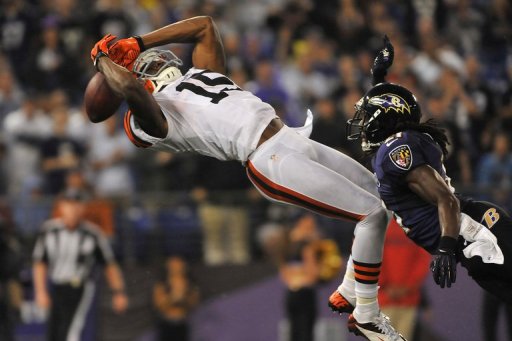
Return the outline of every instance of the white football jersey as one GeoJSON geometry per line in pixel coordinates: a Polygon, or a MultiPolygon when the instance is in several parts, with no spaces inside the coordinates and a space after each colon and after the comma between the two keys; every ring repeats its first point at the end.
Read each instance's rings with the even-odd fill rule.
{"type": "Polygon", "coordinates": [[[261,135],[271,120],[277,117],[275,110],[250,92],[242,90],[228,78],[221,74],[206,70],[192,68],[188,72],[153,95],[160,107],[168,123],[168,135],[164,138],[155,138],[144,132],[129,113],[125,118],[125,127],[128,135],[135,144],[142,147],[146,147],[175,152],[191,151],[223,160],[239,160],[244,162],[255,149],[261,135]]]}

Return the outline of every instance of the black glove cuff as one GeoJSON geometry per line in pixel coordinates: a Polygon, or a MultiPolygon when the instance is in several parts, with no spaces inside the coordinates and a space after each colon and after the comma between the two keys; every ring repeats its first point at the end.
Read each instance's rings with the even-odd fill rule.
{"type": "Polygon", "coordinates": [[[384,83],[386,80],[387,71],[375,72],[372,71],[372,85],[376,85],[380,83],[384,83]]]}
{"type": "Polygon", "coordinates": [[[103,57],[108,57],[108,55],[102,51],[99,51],[96,56],[94,60],[94,67],[95,67],[97,71],[99,71],[98,69],[98,65],[97,65],[100,58],[103,57]]]}
{"type": "Polygon", "coordinates": [[[140,51],[142,52],[146,50],[146,48],[143,42],[141,37],[137,35],[138,36],[133,36],[133,37],[137,42],[139,46],[140,51]]]}
{"type": "Polygon", "coordinates": [[[439,247],[439,251],[443,253],[447,253],[454,252],[457,248],[457,239],[449,236],[442,236],[440,240],[439,247]]]}

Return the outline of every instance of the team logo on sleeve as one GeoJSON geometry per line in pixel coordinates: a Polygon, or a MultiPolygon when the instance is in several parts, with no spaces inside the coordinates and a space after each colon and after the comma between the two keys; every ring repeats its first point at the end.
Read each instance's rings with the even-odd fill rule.
{"type": "Polygon", "coordinates": [[[400,145],[393,149],[389,154],[389,156],[394,165],[403,170],[409,170],[412,164],[412,154],[411,150],[408,145],[400,145]]]}
{"type": "Polygon", "coordinates": [[[369,99],[368,103],[378,106],[386,112],[390,110],[394,110],[396,112],[402,114],[406,113],[410,115],[411,111],[409,104],[401,97],[395,94],[386,93],[381,95],[373,97],[369,99]]]}

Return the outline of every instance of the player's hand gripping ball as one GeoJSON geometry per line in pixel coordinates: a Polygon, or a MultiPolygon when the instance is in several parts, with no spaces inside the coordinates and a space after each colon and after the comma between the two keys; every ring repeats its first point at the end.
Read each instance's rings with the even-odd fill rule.
{"type": "Polygon", "coordinates": [[[141,52],[145,50],[145,48],[140,37],[130,37],[132,38],[121,39],[114,43],[108,50],[109,57],[117,64],[127,68],[127,69],[131,71],[133,67],[133,63],[141,52]]]}
{"type": "Polygon", "coordinates": [[[110,34],[107,34],[100,40],[95,44],[91,51],[91,58],[95,67],[97,67],[97,63],[100,57],[109,55],[108,49],[108,45],[117,37],[110,34]]]}
{"type": "Polygon", "coordinates": [[[92,77],[87,86],[85,91],[84,98],[85,110],[91,122],[96,123],[104,121],[115,113],[118,109],[123,100],[123,98],[117,95],[109,86],[103,74],[98,72],[92,77]]]}

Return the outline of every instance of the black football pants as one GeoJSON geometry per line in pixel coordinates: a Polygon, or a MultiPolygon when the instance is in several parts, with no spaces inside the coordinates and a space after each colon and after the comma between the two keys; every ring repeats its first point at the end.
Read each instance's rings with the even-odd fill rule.
{"type": "Polygon", "coordinates": [[[512,304],[512,219],[504,210],[492,203],[480,201],[468,201],[463,204],[462,212],[489,228],[492,233],[497,237],[498,244],[504,255],[504,264],[487,264],[482,261],[481,257],[476,256],[469,259],[465,258],[461,253],[460,257],[461,263],[468,271],[468,274],[484,289],[500,299],[512,304]]]}

